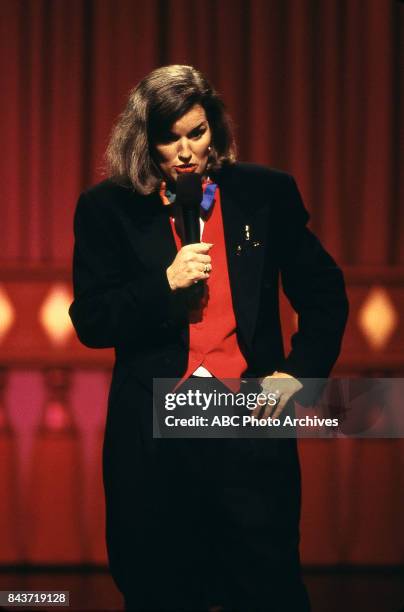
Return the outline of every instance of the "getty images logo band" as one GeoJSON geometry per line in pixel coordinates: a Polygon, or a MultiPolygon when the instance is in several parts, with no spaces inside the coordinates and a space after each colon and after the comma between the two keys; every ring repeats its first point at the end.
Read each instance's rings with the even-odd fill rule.
{"type": "Polygon", "coordinates": [[[153,437],[158,438],[288,438],[296,437],[313,438],[399,438],[404,437],[404,379],[397,378],[353,379],[344,378],[326,379],[301,379],[303,387],[289,399],[280,413],[276,413],[280,395],[274,391],[264,392],[258,379],[224,379],[219,381],[213,378],[192,378],[181,384],[178,379],[154,379],[153,390],[153,437]]]}

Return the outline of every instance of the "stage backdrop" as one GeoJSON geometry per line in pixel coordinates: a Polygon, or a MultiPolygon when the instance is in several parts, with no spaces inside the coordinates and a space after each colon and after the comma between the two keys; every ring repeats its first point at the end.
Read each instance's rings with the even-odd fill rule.
{"type": "MultiPolygon", "coordinates": [[[[402,68],[404,4],[390,0],[147,0],[2,0],[0,8],[0,114],[2,122],[0,257],[0,402],[0,491],[3,505],[0,523],[0,562],[104,562],[102,486],[100,475],[100,451],[112,352],[80,348],[65,317],[70,294],[73,213],[79,191],[102,178],[103,154],[113,122],[123,107],[129,90],[151,69],[169,63],[190,63],[205,72],[222,94],[236,125],[240,159],[258,162],[289,171],[296,178],[311,216],[311,226],[346,272],[351,300],[351,317],[338,371],[342,374],[398,376],[404,373],[403,286],[404,272],[403,163],[402,68]]],[[[404,563],[403,531],[398,529],[403,500],[404,457],[402,441],[306,441],[301,445],[303,478],[303,560],[307,563],[404,563]]],[[[296,322],[285,304],[283,310],[286,336],[296,322]]]]}

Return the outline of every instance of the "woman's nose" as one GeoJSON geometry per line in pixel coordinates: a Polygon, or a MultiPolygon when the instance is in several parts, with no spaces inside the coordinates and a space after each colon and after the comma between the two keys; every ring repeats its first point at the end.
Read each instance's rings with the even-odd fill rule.
{"type": "Polygon", "coordinates": [[[188,163],[192,157],[192,152],[190,148],[189,143],[188,141],[181,141],[180,144],[178,155],[179,159],[184,163],[188,163]]]}

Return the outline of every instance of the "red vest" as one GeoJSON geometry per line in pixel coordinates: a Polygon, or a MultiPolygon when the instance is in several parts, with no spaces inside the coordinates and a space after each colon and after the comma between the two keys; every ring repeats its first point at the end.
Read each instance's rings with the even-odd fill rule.
{"type": "MultiPolygon", "coordinates": [[[[233,309],[228,272],[219,189],[217,188],[215,194],[215,201],[211,215],[205,223],[203,233],[203,242],[214,244],[210,251],[212,263],[212,272],[210,277],[205,283],[205,294],[199,310],[190,312],[190,341],[188,367],[181,381],[189,377],[198,367],[202,365],[217,378],[239,378],[247,366],[238,344],[236,333],[236,322],[233,309]]],[[[178,250],[181,246],[180,239],[172,224],[173,232],[178,250]]]]}

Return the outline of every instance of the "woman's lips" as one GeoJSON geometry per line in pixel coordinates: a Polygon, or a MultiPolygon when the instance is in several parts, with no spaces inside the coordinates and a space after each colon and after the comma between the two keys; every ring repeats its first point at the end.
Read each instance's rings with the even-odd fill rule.
{"type": "Polygon", "coordinates": [[[197,167],[196,163],[191,165],[177,166],[174,167],[175,171],[179,174],[186,173],[190,173],[195,172],[195,171],[197,167]]]}

